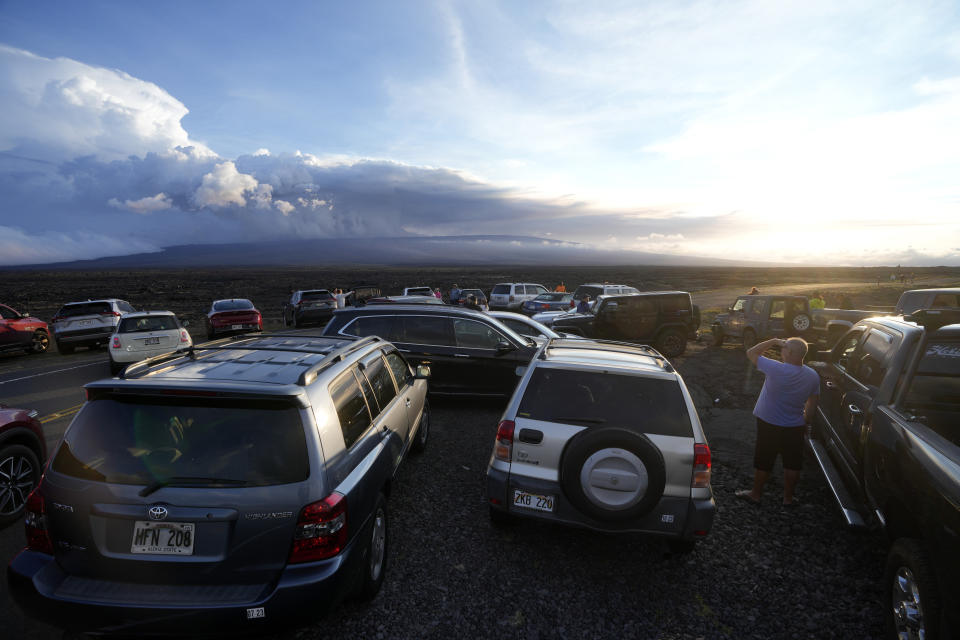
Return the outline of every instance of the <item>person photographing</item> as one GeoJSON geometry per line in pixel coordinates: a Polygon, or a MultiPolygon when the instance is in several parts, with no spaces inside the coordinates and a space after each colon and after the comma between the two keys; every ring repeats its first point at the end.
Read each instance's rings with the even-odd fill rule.
{"type": "Polygon", "coordinates": [[[757,420],[757,432],[754,459],[755,474],[752,488],[737,490],[735,496],[756,503],[760,502],[764,486],[768,480],[777,456],[781,457],[784,473],[783,506],[792,506],[801,469],[806,425],[812,421],[820,396],[820,381],[818,373],[802,363],[809,347],[803,339],[794,337],[787,339],[773,338],[757,344],[747,351],[747,358],[766,376],[753,413],[757,420]],[[761,354],[773,347],[780,347],[782,362],[768,358],[761,354]]]}

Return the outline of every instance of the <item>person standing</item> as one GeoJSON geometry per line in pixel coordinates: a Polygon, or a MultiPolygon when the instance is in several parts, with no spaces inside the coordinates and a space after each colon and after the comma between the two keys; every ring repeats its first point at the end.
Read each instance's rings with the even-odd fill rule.
{"type": "Polygon", "coordinates": [[[826,303],[820,292],[817,292],[814,297],[809,300],[809,305],[810,309],[821,309],[825,308],[826,303]]]}
{"type": "Polygon", "coordinates": [[[342,289],[336,288],[334,291],[334,297],[336,301],[336,309],[343,309],[345,306],[345,295],[342,289]]]}
{"type": "Polygon", "coordinates": [[[750,291],[747,295],[759,295],[760,293],[757,287],[753,286],[750,291]]]}
{"type": "Polygon", "coordinates": [[[557,285],[553,292],[557,292],[566,293],[567,290],[566,290],[564,282],[561,281],[559,285],[557,285]]]}
{"type": "Polygon", "coordinates": [[[441,292],[439,288],[435,288],[434,293],[434,297],[442,300],[442,296],[441,292]]]}
{"type": "Polygon", "coordinates": [[[766,376],[753,413],[757,421],[757,431],[754,458],[755,475],[752,488],[735,491],[737,497],[758,504],[777,457],[781,457],[784,473],[783,506],[794,505],[794,494],[801,470],[806,426],[811,422],[819,400],[820,390],[819,374],[802,363],[809,347],[803,339],[794,337],[786,340],[774,338],[757,344],[747,351],[747,358],[766,376]],[[781,348],[781,362],[766,357],[761,354],[775,345],[781,348]]]}
{"type": "Polygon", "coordinates": [[[461,293],[458,284],[454,283],[450,291],[450,304],[458,304],[461,293]]]}
{"type": "Polygon", "coordinates": [[[576,313],[588,313],[590,310],[590,295],[585,295],[579,302],[576,308],[576,313]]]}

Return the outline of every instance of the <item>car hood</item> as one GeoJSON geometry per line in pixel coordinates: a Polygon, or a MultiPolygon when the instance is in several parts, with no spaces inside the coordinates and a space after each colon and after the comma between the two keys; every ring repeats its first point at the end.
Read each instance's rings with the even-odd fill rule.
{"type": "Polygon", "coordinates": [[[586,313],[570,312],[559,315],[554,318],[554,325],[561,324],[582,323],[592,321],[596,318],[593,313],[586,313]]]}

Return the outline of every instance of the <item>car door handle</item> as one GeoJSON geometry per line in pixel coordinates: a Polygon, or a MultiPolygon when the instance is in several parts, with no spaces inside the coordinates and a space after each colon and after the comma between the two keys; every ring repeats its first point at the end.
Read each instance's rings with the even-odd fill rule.
{"type": "Polygon", "coordinates": [[[463,358],[470,358],[471,356],[467,354],[454,354],[453,353],[454,357],[463,358]]]}
{"type": "Polygon", "coordinates": [[[836,389],[837,387],[836,383],[833,382],[828,380],[824,383],[827,389],[836,389]]]}

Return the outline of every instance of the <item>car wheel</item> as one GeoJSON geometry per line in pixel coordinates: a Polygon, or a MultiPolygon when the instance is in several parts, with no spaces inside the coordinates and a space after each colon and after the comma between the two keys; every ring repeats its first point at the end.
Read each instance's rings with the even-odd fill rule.
{"type": "Polygon", "coordinates": [[[744,329],[742,340],[744,349],[747,350],[754,346],[757,342],[756,334],[754,330],[750,329],[744,329]]]}
{"type": "Polygon", "coordinates": [[[36,330],[32,337],[31,344],[27,351],[30,353],[43,353],[47,351],[49,347],[49,335],[44,330],[36,330]]]}
{"type": "Polygon", "coordinates": [[[425,398],[423,410],[416,436],[414,440],[411,444],[411,448],[412,452],[418,454],[423,452],[426,446],[429,437],[430,423],[430,408],[429,403],[425,398]]]}
{"type": "Polygon", "coordinates": [[[127,368],[127,364],[123,363],[118,363],[112,360],[112,357],[110,360],[110,368],[111,374],[115,376],[119,374],[127,368]]]}
{"type": "Polygon", "coordinates": [[[611,428],[584,430],[574,437],[568,445],[561,461],[561,485],[569,501],[582,512],[599,520],[614,521],[631,519],[648,512],[659,502],[665,487],[665,464],[660,450],[645,436],[627,430],[611,428]]]}
{"type": "Polygon", "coordinates": [[[388,556],[388,538],[386,500],[382,492],[378,497],[373,511],[370,536],[368,543],[362,584],[358,595],[359,599],[365,601],[373,599],[380,589],[383,582],[388,556]]]}
{"type": "Polygon", "coordinates": [[[71,354],[75,351],[75,347],[71,345],[59,342],[57,342],[57,350],[62,354],[67,355],[71,354]]]}
{"type": "Polygon", "coordinates": [[[695,548],[697,542],[693,540],[673,539],[669,539],[667,542],[669,553],[677,555],[691,553],[695,548]]]}
{"type": "Polygon", "coordinates": [[[722,346],[725,336],[724,336],[722,328],[718,326],[711,327],[712,341],[713,346],[722,346]]]}
{"type": "Polygon", "coordinates": [[[686,348],[686,339],[680,332],[674,329],[667,329],[660,334],[656,342],[657,349],[663,355],[668,357],[674,357],[683,354],[686,348]]]}
{"type": "Polygon", "coordinates": [[[794,316],[791,323],[792,328],[796,331],[800,332],[807,331],[811,325],[811,320],[809,315],[800,313],[794,316]]]}
{"type": "Polygon", "coordinates": [[[928,556],[919,542],[911,539],[900,539],[893,546],[888,554],[884,576],[887,596],[886,621],[890,637],[935,639],[941,637],[940,622],[942,618],[942,609],[935,578],[928,556]]]}
{"type": "Polygon", "coordinates": [[[489,509],[489,517],[492,525],[496,527],[505,527],[515,525],[517,521],[515,516],[514,516],[507,511],[490,506],[489,509]]]}
{"type": "Polygon", "coordinates": [[[23,513],[27,498],[32,490],[37,486],[41,475],[41,465],[36,455],[29,447],[18,444],[12,444],[0,449],[0,526],[5,526],[20,518],[23,513]]]}

